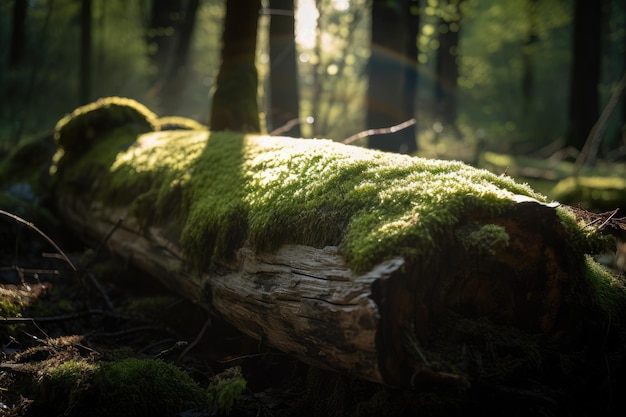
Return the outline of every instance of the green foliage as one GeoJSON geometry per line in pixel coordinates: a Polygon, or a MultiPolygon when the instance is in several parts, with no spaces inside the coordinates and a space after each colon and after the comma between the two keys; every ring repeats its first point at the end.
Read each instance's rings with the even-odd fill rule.
{"type": "Polygon", "coordinates": [[[232,367],[212,377],[207,390],[207,402],[210,410],[216,410],[222,415],[228,415],[232,412],[235,405],[245,391],[247,383],[242,375],[240,367],[232,367]]]}

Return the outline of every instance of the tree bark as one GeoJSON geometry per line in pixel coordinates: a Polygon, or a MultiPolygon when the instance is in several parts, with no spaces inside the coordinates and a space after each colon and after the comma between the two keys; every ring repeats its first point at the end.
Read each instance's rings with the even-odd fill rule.
{"type": "Polygon", "coordinates": [[[259,132],[260,128],[257,99],[258,76],[255,65],[256,51],[256,42],[259,13],[261,5],[259,0],[251,2],[247,0],[227,0],[222,41],[221,63],[216,82],[216,88],[213,98],[210,121],[211,130],[216,131],[228,130],[242,132],[259,132]]]}
{"type": "MultiPolygon", "coordinates": [[[[407,46],[417,41],[409,38],[413,32],[408,20],[414,18],[407,13],[411,2],[406,0],[401,1],[401,6],[393,2],[374,0],[372,4],[372,23],[371,54],[367,69],[369,80],[367,95],[367,113],[366,124],[369,129],[375,129],[392,127],[414,117],[414,103],[406,93],[407,88],[415,89],[416,85],[411,85],[412,79],[406,80],[407,75],[413,75],[411,70],[415,68],[416,63],[413,59],[413,50],[407,57],[407,46]]],[[[388,151],[403,153],[414,153],[417,149],[415,130],[411,129],[405,129],[394,133],[379,135],[373,135],[368,138],[368,147],[388,151]]]]}
{"type": "MultiPolygon", "coordinates": [[[[272,11],[270,25],[270,102],[268,119],[268,132],[282,127],[292,120],[299,118],[299,110],[298,77],[295,38],[294,0],[270,0],[270,7],[272,11]]],[[[295,137],[301,137],[299,122],[289,130],[289,135],[295,137]]]]}
{"type": "Polygon", "coordinates": [[[14,0],[11,33],[10,48],[8,60],[8,68],[16,68],[23,63],[24,55],[26,44],[26,20],[28,9],[28,0],[14,0]]]}
{"type": "MultiPolygon", "coordinates": [[[[174,51],[176,35],[180,29],[180,20],[182,12],[182,5],[180,0],[153,0],[152,2],[150,22],[147,31],[146,41],[150,52],[149,55],[152,62],[156,69],[154,80],[155,83],[160,84],[164,83],[168,75],[170,66],[173,60],[172,56],[174,51]]],[[[161,86],[156,88],[160,90],[161,86]]]]}
{"type": "Polygon", "coordinates": [[[80,91],[79,89],[80,99],[79,101],[82,105],[88,103],[91,99],[92,67],[91,63],[92,39],[92,0],[82,0],[81,5],[81,25],[80,48],[80,91]]]}
{"type": "Polygon", "coordinates": [[[439,47],[437,50],[437,57],[436,72],[437,82],[435,86],[435,109],[440,121],[445,128],[451,128],[456,135],[460,135],[456,125],[458,101],[459,52],[459,37],[461,26],[461,5],[464,0],[448,4],[455,10],[447,18],[440,18],[439,41],[439,47]]]}
{"type": "Polygon", "coordinates": [[[522,63],[523,67],[522,72],[522,117],[528,121],[533,111],[535,95],[535,52],[539,37],[537,25],[539,0],[529,0],[526,5],[528,26],[526,35],[526,39],[522,47],[522,63]]]}
{"type": "Polygon", "coordinates": [[[180,107],[187,82],[187,76],[189,69],[189,57],[195,25],[197,12],[199,5],[199,0],[188,0],[184,11],[178,31],[178,35],[175,43],[176,47],[173,53],[173,59],[167,69],[167,75],[165,76],[162,94],[163,99],[162,106],[164,113],[174,115],[180,107]]]}
{"type": "Polygon", "coordinates": [[[582,151],[585,142],[599,115],[599,107],[598,88],[600,77],[601,43],[601,20],[602,1],[595,1],[575,0],[575,10],[573,36],[573,57],[571,65],[570,99],[569,108],[569,131],[567,137],[567,145],[582,151]]]}

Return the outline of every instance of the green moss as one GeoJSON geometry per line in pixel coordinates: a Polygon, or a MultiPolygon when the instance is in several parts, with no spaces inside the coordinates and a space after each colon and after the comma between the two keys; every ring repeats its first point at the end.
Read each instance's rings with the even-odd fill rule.
{"type": "Polygon", "coordinates": [[[29,185],[32,190],[33,198],[41,192],[40,188],[44,182],[44,176],[47,175],[47,169],[50,163],[50,160],[55,151],[55,145],[52,136],[48,135],[36,139],[23,142],[11,149],[0,165],[0,184],[5,185],[12,185],[18,183],[24,183],[29,185]]]}
{"type": "Polygon", "coordinates": [[[143,105],[131,99],[118,97],[108,97],[78,108],[60,120],[55,127],[55,139],[58,145],[69,155],[79,154],[91,147],[94,140],[104,132],[120,126],[132,126],[139,131],[152,131],[155,127],[156,116],[143,105]]]}
{"type": "Polygon", "coordinates": [[[12,300],[0,299],[0,317],[6,318],[9,317],[20,317],[22,308],[20,304],[12,300]]]}
{"type": "Polygon", "coordinates": [[[176,366],[158,360],[130,358],[117,362],[95,364],[82,359],[66,361],[47,368],[39,379],[36,396],[38,408],[47,410],[45,415],[96,416],[170,416],[182,411],[204,405],[205,393],[186,373],[176,366]]]}
{"type": "Polygon", "coordinates": [[[97,366],[84,360],[69,360],[50,368],[43,374],[39,381],[38,392],[38,402],[43,403],[48,410],[47,415],[71,415],[75,408],[79,408],[85,394],[92,388],[90,382],[95,371],[98,369],[97,366]]]}
{"type": "Polygon", "coordinates": [[[262,137],[248,139],[259,151],[247,159],[246,169],[248,189],[246,200],[250,206],[248,239],[254,244],[261,247],[289,241],[313,245],[340,245],[353,267],[361,271],[390,256],[412,257],[431,254],[435,249],[438,237],[449,234],[461,217],[473,212],[482,212],[486,215],[493,214],[513,205],[515,193],[542,199],[527,187],[516,183],[508,178],[473,168],[459,162],[429,160],[347,146],[328,141],[262,137]]]}
{"type": "Polygon", "coordinates": [[[460,244],[467,250],[473,250],[479,254],[484,253],[495,254],[498,249],[508,246],[509,242],[509,236],[504,227],[492,224],[480,225],[474,222],[470,223],[455,230],[455,235],[460,244]]]}
{"type": "Polygon", "coordinates": [[[588,254],[595,254],[614,250],[614,241],[613,237],[604,233],[597,228],[586,224],[581,220],[577,220],[574,214],[568,206],[559,206],[556,212],[560,220],[566,231],[566,236],[563,237],[564,243],[568,245],[568,253],[572,258],[576,258],[577,260],[572,259],[573,262],[580,262],[584,259],[583,255],[588,254]]]}
{"type": "Polygon", "coordinates": [[[623,281],[615,277],[599,264],[593,260],[590,256],[585,256],[585,262],[586,266],[585,270],[586,276],[586,282],[590,284],[589,299],[592,307],[601,310],[605,315],[603,318],[609,317],[609,322],[620,319],[624,313],[624,307],[626,304],[626,289],[623,281]]]}
{"type": "Polygon", "coordinates": [[[94,391],[98,393],[98,415],[105,416],[119,415],[130,416],[174,415],[179,412],[201,406],[204,401],[204,391],[193,381],[189,375],[177,367],[159,360],[130,358],[123,361],[104,364],[94,379],[94,391]]]}
{"type": "MultiPolygon", "coordinates": [[[[100,182],[94,199],[106,199],[108,204],[130,205],[131,213],[146,223],[159,222],[177,225],[183,230],[180,239],[187,256],[196,267],[204,267],[246,242],[257,248],[272,249],[283,243],[296,243],[316,246],[339,245],[355,270],[364,271],[387,257],[428,255],[435,249],[438,237],[450,233],[460,218],[471,212],[494,214],[513,205],[515,193],[545,200],[526,186],[516,183],[508,177],[495,175],[458,162],[429,160],[342,145],[328,140],[310,140],[243,135],[228,132],[210,133],[203,131],[169,131],[146,133],[130,145],[133,131],[126,126],[103,135],[64,175],[68,181],[88,178],[91,183],[100,182]]],[[[59,132],[62,144],[62,128],[59,132]]]]}
{"type": "Polygon", "coordinates": [[[156,122],[156,130],[207,130],[207,126],[204,125],[192,119],[182,117],[174,116],[160,117],[156,122]]]}
{"type": "Polygon", "coordinates": [[[212,410],[217,409],[219,413],[229,415],[232,411],[234,406],[245,390],[247,383],[241,373],[240,367],[234,367],[228,369],[221,373],[216,375],[212,378],[207,390],[207,398],[209,409],[212,410]]]}

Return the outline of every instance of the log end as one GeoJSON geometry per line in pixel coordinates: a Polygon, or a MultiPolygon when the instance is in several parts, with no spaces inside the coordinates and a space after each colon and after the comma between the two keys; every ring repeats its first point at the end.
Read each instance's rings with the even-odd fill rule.
{"type": "Polygon", "coordinates": [[[597,339],[598,327],[610,332],[621,332],[620,327],[605,322],[609,316],[616,323],[626,305],[626,293],[623,283],[586,255],[590,239],[584,239],[580,227],[559,208],[528,200],[496,216],[473,216],[460,222],[453,235],[446,240],[436,257],[409,259],[405,270],[372,284],[372,297],[379,308],[381,319],[377,341],[381,373],[388,384],[402,386],[422,381],[457,386],[482,378],[485,373],[494,372],[506,376],[522,368],[529,372],[537,372],[545,358],[557,351],[582,367],[589,358],[578,357],[576,352],[591,349],[605,339],[597,339]]]}

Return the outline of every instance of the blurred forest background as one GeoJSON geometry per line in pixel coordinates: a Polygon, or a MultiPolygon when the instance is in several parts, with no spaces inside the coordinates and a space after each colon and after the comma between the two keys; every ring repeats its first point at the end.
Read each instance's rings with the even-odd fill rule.
{"type": "Polygon", "coordinates": [[[256,66],[259,77],[257,100],[260,124],[257,130],[272,132],[294,117],[302,122],[283,132],[288,135],[343,140],[363,130],[393,126],[415,118],[415,124],[393,135],[372,135],[354,140],[355,144],[432,157],[461,159],[473,163],[484,150],[545,157],[561,151],[565,158],[577,158],[595,124],[601,120],[592,152],[604,160],[623,161],[626,156],[626,107],[623,103],[624,72],[626,60],[626,0],[329,0],[228,0],[228,14],[225,0],[0,0],[0,146],[5,150],[26,139],[47,133],[62,116],[83,104],[105,96],[124,96],[139,100],[161,116],[172,115],[189,117],[209,126],[221,59],[222,33],[230,20],[235,34],[256,29],[256,66]],[[290,66],[298,73],[294,84],[288,82],[290,66]],[[291,109],[277,108],[294,99],[291,109]]]}

